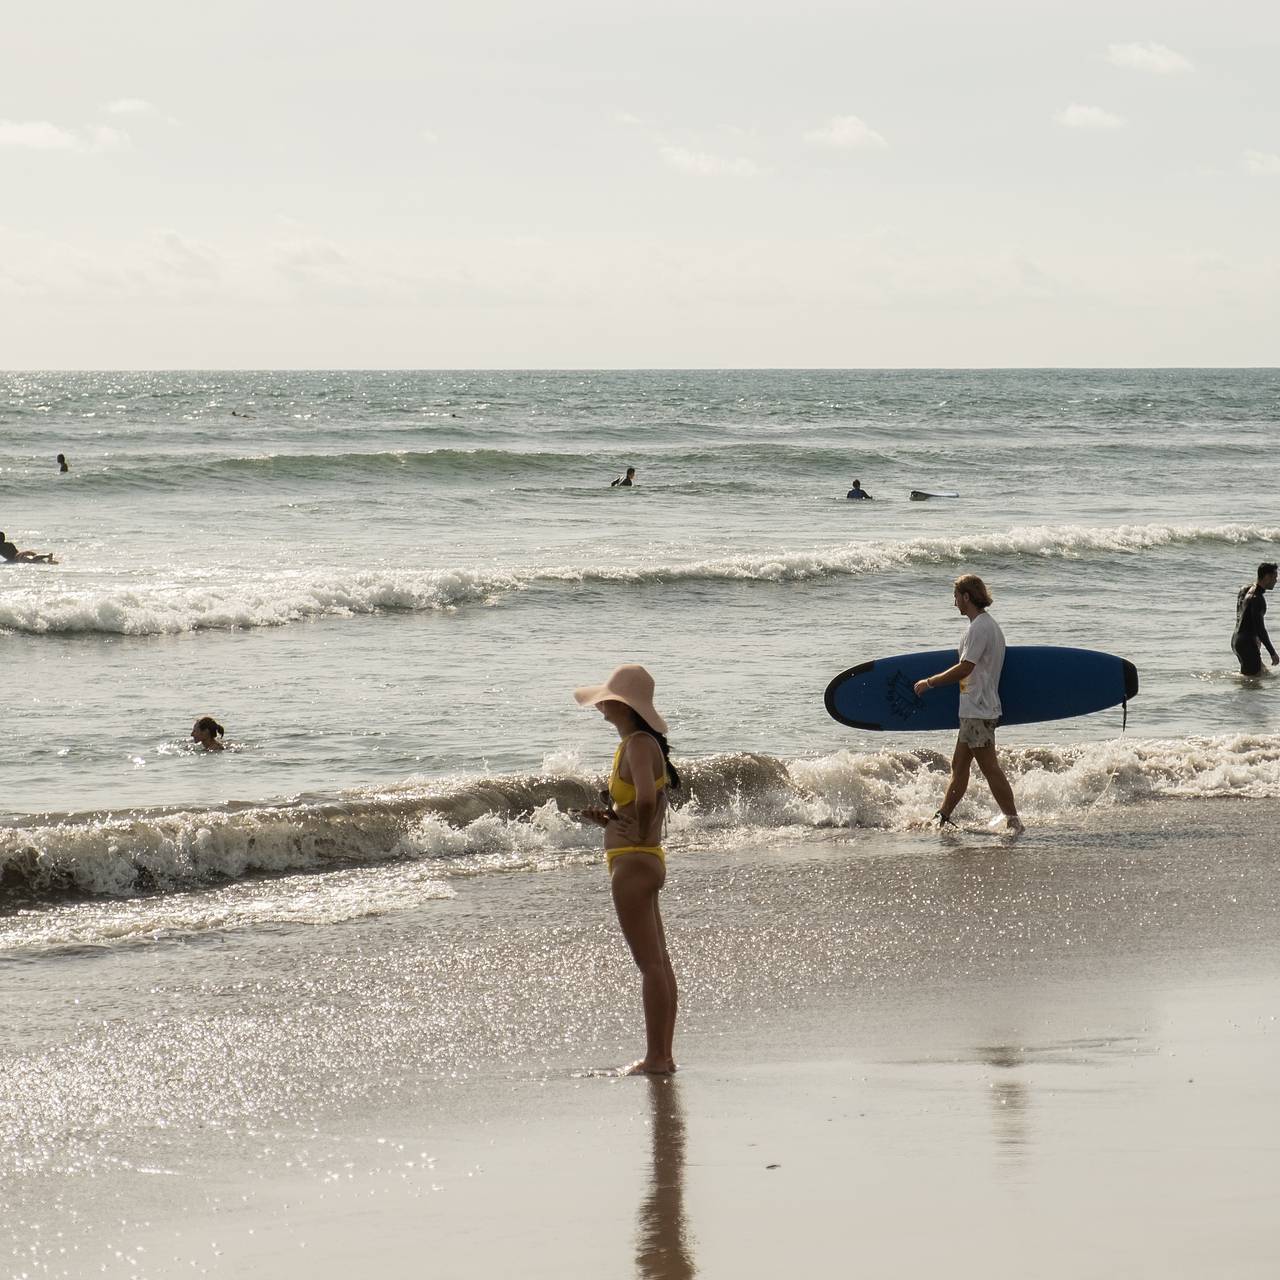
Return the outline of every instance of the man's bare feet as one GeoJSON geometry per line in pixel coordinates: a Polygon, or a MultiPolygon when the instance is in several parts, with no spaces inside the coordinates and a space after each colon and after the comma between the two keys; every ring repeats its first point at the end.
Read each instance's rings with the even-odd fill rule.
{"type": "Polygon", "coordinates": [[[672,1059],[650,1061],[646,1059],[642,1059],[623,1069],[620,1074],[629,1076],[638,1075],[661,1075],[674,1074],[678,1068],[672,1059]]]}

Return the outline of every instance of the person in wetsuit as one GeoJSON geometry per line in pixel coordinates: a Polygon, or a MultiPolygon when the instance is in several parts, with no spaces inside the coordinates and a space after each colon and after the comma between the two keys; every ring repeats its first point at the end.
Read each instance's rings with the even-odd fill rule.
{"type": "Polygon", "coordinates": [[[636,471],[636,467],[627,467],[625,475],[617,478],[612,481],[610,487],[633,487],[636,471]]]}
{"type": "Polygon", "coordinates": [[[1258,567],[1256,581],[1241,588],[1237,596],[1237,620],[1231,643],[1240,664],[1241,675],[1256,676],[1262,674],[1261,647],[1267,648],[1273,666],[1280,664],[1280,656],[1270,641],[1264,622],[1266,609],[1265,592],[1275,587],[1277,580],[1277,564],[1263,561],[1258,567]]]}
{"type": "Polygon", "coordinates": [[[848,500],[872,500],[872,496],[862,488],[859,478],[852,481],[852,487],[848,492],[846,496],[848,500]]]}
{"type": "Polygon", "coordinates": [[[0,560],[12,563],[57,563],[53,553],[39,553],[32,550],[19,550],[16,545],[7,540],[4,532],[0,530],[0,560]]]}

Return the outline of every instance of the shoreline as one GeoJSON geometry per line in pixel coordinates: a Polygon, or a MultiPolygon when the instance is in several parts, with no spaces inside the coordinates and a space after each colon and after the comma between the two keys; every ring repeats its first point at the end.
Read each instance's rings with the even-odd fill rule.
{"type": "Polygon", "coordinates": [[[277,927],[83,957],[65,965],[0,965],[7,1003],[23,1010],[20,1039],[4,1047],[0,1106],[10,1150],[28,1162],[5,1179],[13,1242],[35,1275],[167,1276],[195,1265],[215,1276],[340,1276],[374,1257],[379,1276],[775,1274],[784,1265],[829,1270],[855,1261],[885,1272],[1060,1276],[1135,1271],[1202,1277],[1229,1257],[1233,1276],[1269,1275],[1277,1146],[1265,1124],[1280,1095],[1280,883],[1273,832],[1280,804],[1185,803],[1102,814],[1096,824],[1025,840],[929,836],[822,841],[677,859],[664,905],[684,997],[675,1080],[581,1078],[581,1072],[634,1058],[639,989],[611,920],[600,868],[566,868],[503,884],[471,880],[455,898],[324,927],[277,927]],[[82,1012],[51,1030],[72,989],[82,1012]]]}

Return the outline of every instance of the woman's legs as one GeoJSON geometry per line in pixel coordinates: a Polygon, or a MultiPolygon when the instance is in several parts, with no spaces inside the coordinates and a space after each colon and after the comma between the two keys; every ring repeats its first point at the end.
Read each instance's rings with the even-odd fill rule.
{"type": "Polygon", "coordinates": [[[658,893],[665,881],[665,869],[660,861],[649,853],[622,854],[615,861],[611,877],[611,890],[616,912],[623,934],[642,977],[642,996],[646,1030],[646,1055],[636,1068],[646,1072],[669,1072],[675,1069],[672,1052],[677,996],[675,979],[668,955],[658,904],[658,893]]]}

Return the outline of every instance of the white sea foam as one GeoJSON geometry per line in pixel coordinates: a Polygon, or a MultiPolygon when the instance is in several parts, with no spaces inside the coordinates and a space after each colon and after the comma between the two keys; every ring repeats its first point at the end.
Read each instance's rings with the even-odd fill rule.
{"type": "Polygon", "coordinates": [[[6,593],[0,600],[0,628],[29,633],[99,633],[133,635],[176,634],[189,631],[270,627],[308,620],[392,611],[446,611],[522,588],[523,582],[514,574],[470,569],[279,573],[254,580],[219,584],[134,586],[85,589],[27,589],[6,593]]]}
{"type": "MultiPolygon", "coordinates": [[[[142,812],[89,820],[71,819],[0,829],[0,883],[27,896],[64,892],[110,895],[173,891],[271,873],[320,870],[394,862],[431,863],[433,880],[508,870],[539,870],[598,855],[599,833],[569,816],[595,793],[598,776],[563,773],[484,777],[441,784],[354,792],[332,803],[182,812],[142,812]]],[[[678,761],[685,780],[685,800],[671,815],[671,841],[689,851],[707,843],[757,845],[763,832],[780,839],[829,828],[905,830],[927,819],[939,803],[948,763],[938,752],[889,750],[862,753],[845,750],[821,757],[787,761],[748,753],[678,761]]],[[[1280,798],[1280,736],[1239,736],[1176,740],[1115,739],[1089,745],[1012,748],[1001,753],[1025,818],[1032,823],[1081,822],[1095,809],[1158,800],[1260,797],[1280,798]]],[[[991,816],[986,788],[975,782],[959,818],[991,816]]]]}
{"type": "Polygon", "coordinates": [[[917,564],[958,563],[1004,557],[1083,560],[1095,555],[1134,555],[1164,547],[1209,543],[1230,545],[1280,540],[1280,526],[1216,525],[1025,526],[998,533],[849,542],[807,550],[609,566],[565,565],[502,570],[471,568],[344,571],[311,569],[228,580],[84,587],[49,578],[5,592],[0,599],[0,628],[27,633],[173,634],[196,630],[271,627],[302,621],[392,611],[448,611],[493,600],[541,584],[713,582],[791,582],[892,571],[917,564]]]}

